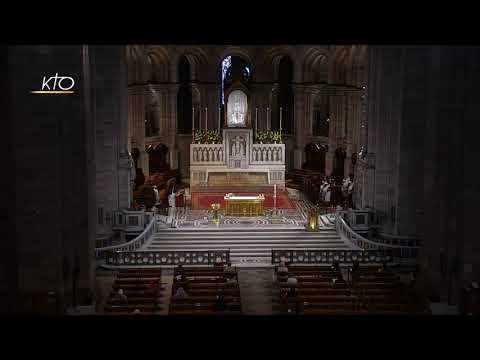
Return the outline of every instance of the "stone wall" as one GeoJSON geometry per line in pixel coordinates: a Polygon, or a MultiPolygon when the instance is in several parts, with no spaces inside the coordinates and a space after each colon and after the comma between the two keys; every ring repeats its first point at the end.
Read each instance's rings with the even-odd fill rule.
{"type": "MultiPolygon", "coordinates": [[[[1,252],[2,264],[6,264],[14,286],[8,290],[7,296],[13,303],[12,312],[63,312],[64,308],[73,303],[74,281],[79,304],[89,304],[93,296],[94,272],[93,252],[95,229],[95,173],[93,149],[93,120],[89,104],[91,97],[88,46],[10,46],[8,50],[6,70],[9,75],[8,83],[9,105],[9,136],[11,140],[11,167],[10,187],[15,196],[10,205],[13,221],[14,236],[9,239],[9,252],[1,252]],[[49,77],[56,74],[75,78],[75,93],[70,95],[45,95],[31,94],[30,90],[40,90],[43,76],[49,77]],[[49,291],[53,291],[53,297],[48,296],[49,291]]],[[[10,284],[2,282],[2,286],[10,284]]]]}
{"type": "MultiPolygon", "coordinates": [[[[278,84],[278,61],[283,56],[289,56],[293,64],[294,120],[294,132],[287,137],[287,169],[300,168],[305,160],[305,145],[312,140],[312,121],[313,117],[311,93],[323,87],[325,91],[334,85],[337,97],[332,99],[332,129],[337,121],[342,132],[338,132],[340,138],[332,138],[327,160],[327,169],[331,171],[334,152],[338,144],[345,146],[347,153],[345,164],[345,175],[350,173],[350,158],[352,153],[358,151],[358,127],[360,112],[360,92],[352,91],[365,81],[363,72],[359,72],[365,65],[365,59],[360,59],[364,46],[341,47],[341,51],[332,46],[234,46],[185,45],[179,46],[168,45],[164,46],[132,46],[128,48],[130,54],[128,63],[130,76],[129,83],[130,102],[129,111],[129,147],[133,142],[141,152],[141,163],[144,173],[148,174],[148,156],[145,151],[145,144],[164,143],[171,152],[171,167],[180,169],[182,177],[188,177],[189,161],[188,157],[191,138],[189,134],[176,134],[176,105],[178,86],[178,62],[181,56],[186,55],[191,67],[194,104],[201,109],[201,127],[205,126],[205,107],[208,107],[208,129],[218,129],[218,108],[220,104],[220,63],[226,55],[240,56],[250,64],[253,78],[250,115],[255,118],[255,108],[258,108],[258,130],[267,130],[267,117],[266,108],[270,107],[270,118],[276,102],[275,91],[278,84]],[[155,115],[159,130],[157,135],[145,139],[145,104],[156,104],[160,109],[155,115]],[[155,66],[159,69],[168,69],[168,75],[160,82],[148,75],[155,66]],[[152,65],[146,60],[151,53],[158,54],[158,64],[152,65]],[[337,62],[347,51],[348,65],[344,59],[339,67],[337,62]],[[310,74],[317,72],[326,74],[323,80],[310,74]],[[336,76],[336,72],[348,73],[347,77],[336,76]],[[342,125],[347,121],[349,125],[342,125]],[[343,132],[348,127],[349,131],[343,132]]],[[[194,119],[198,128],[199,116],[198,111],[194,119]]]]}
{"type": "Polygon", "coordinates": [[[16,194],[9,200],[12,237],[2,243],[2,279],[0,287],[3,302],[11,312],[28,313],[63,312],[75,303],[82,305],[91,304],[94,298],[95,261],[94,256],[95,239],[98,234],[109,231],[107,226],[99,226],[98,207],[104,207],[104,221],[114,208],[127,207],[129,202],[129,160],[127,150],[127,124],[126,71],[123,46],[11,46],[2,56],[8,77],[6,94],[10,95],[5,108],[9,114],[6,126],[9,149],[6,153],[10,171],[8,182],[9,193],[16,194]],[[31,94],[30,90],[41,90],[43,77],[57,74],[74,78],[74,93],[57,95],[31,94]]]}

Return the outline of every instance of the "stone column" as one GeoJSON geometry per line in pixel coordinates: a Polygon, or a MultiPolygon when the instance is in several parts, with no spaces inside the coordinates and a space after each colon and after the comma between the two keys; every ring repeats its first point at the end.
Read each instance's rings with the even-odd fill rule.
{"type": "Polygon", "coordinates": [[[10,217],[15,234],[6,241],[2,241],[0,256],[0,272],[3,276],[0,285],[0,304],[8,306],[0,311],[12,314],[34,313],[38,314],[63,313],[75,303],[82,305],[91,305],[94,297],[94,261],[93,254],[96,222],[95,195],[95,161],[94,142],[95,126],[92,114],[93,97],[90,80],[90,58],[88,46],[11,46],[0,53],[6,76],[4,109],[8,115],[5,120],[5,137],[7,142],[6,165],[11,164],[6,193],[16,194],[8,199],[10,217]],[[43,76],[54,76],[57,72],[61,76],[69,76],[75,80],[74,94],[64,95],[31,94],[30,90],[41,90],[43,76]]]}
{"type": "Polygon", "coordinates": [[[178,157],[179,159],[179,151],[177,145],[176,139],[177,135],[177,101],[178,85],[173,84],[168,87],[168,99],[169,97],[168,106],[168,111],[169,117],[168,122],[169,126],[168,133],[169,145],[168,143],[169,151],[169,162],[172,169],[179,169],[178,157]]]}
{"type": "Polygon", "coordinates": [[[127,87],[128,80],[127,67],[125,55],[125,46],[121,46],[117,49],[118,53],[119,71],[118,82],[119,104],[118,108],[119,120],[118,122],[120,127],[118,137],[119,164],[118,175],[119,191],[118,208],[129,208],[131,203],[132,188],[131,188],[133,180],[132,176],[132,164],[128,148],[128,85],[127,87]]]}
{"type": "Polygon", "coordinates": [[[428,85],[423,93],[416,89],[408,95],[412,100],[417,99],[417,109],[422,108],[421,114],[426,117],[425,131],[422,140],[424,144],[425,158],[421,165],[424,169],[424,242],[420,262],[422,266],[422,280],[419,284],[419,289],[425,289],[427,295],[438,296],[443,303],[459,304],[461,288],[480,277],[480,247],[478,239],[478,206],[480,199],[478,188],[477,171],[478,158],[480,154],[478,144],[478,107],[480,96],[477,90],[480,77],[480,50],[475,47],[458,47],[436,46],[429,48],[417,62],[418,73],[424,69],[426,78],[420,80],[428,85]],[[425,98],[417,98],[421,93],[425,98]]]}
{"type": "Polygon", "coordinates": [[[138,167],[141,168],[146,178],[149,174],[149,168],[148,155],[145,148],[145,98],[146,94],[144,89],[140,86],[129,88],[129,97],[128,101],[129,109],[129,116],[131,119],[130,124],[132,124],[132,142],[135,142],[136,146],[140,150],[140,155],[138,163],[138,167]]]}
{"type": "Polygon", "coordinates": [[[295,132],[296,146],[294,152],[294,168],[301,169],[303,163],[305,159],[305,153],[304,149],[306,144],[305,140],[308,134],[308,130],[306,126],[305,111],[305,92],[303,87],[297,85],[293,86],[294,96],[295,112],[294,110],[295,128],[295,132]]]}

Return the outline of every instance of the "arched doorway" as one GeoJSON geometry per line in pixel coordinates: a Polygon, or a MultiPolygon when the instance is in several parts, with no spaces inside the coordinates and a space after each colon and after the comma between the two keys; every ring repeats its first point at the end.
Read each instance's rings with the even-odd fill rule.
{"type": "Polygon", "coordinates": [[[189,134],[192,130],[192,103],[191,74],[190,63],[186,56],[182,56],[179,61],[178,70],[179,88],[177,96],[177,132],[180,134],[189,134]]]}
{"type": "Polygon", "coordinates": [[[163,144],[159,144],[155,146],[149,146],[147,150],[149,157],[149,171],[151,175],[157,172],[161,172],[165,171],[169,169],[168,158],[168,147],[163,144]]]}
{"type": "Polygon", "coordinates": [[[310,143],[305,146],[305,150],[306,160],[304,164],[304,169],[322,173],[325,174],[325,162],[326,152],[328,151],[328,147],[325,145],[321,145],[314,143],[310,143]]]}
{"type": "Polygon", "coordinates": [[[337,184],[341,183],[345,176],[344,165],[345,165],[346,151],[342,148],[341,147],[336,149],[334,156],[334,163],[332,176],[333,176],[337,184]]]}
{"type": "Polygon", "coordinates": [[[329,125],[330,121],[329,112],[330,111],[329,106],[329,99],[327,95],[321,94],[316,97],[314,101],[313,116],[313,136],[319,136],[329,138],[329,125]]]}
{"type": "Polygon", "coordinates": [[[280,108],[282,108],[282,133],[287,134],[291,134],[293,130],[294,112],[294,100],[292,84],[293,78],[293,64],[291,60],[288,56],[283,56],[280,60],[278,66],[278,87],[276,104],[272,105],[272,119],[271,130],[276,131],[280,131],[280,108]]]}

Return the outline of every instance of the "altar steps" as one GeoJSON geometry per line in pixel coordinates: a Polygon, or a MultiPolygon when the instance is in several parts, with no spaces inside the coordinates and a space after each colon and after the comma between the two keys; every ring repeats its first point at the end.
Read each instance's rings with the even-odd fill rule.
{"type": "Polygon", "coordinates": [[[255,231],[248,229],[239,230],[225,229],[211,230],[207,229],[189,230],[167,228],[158,230],[141,250],[176,251],[195,251],[223,249],[230,249],[230,256],[233,264],[257,264],[262,263],[266,264],[271,262],[271,249],[300,249],[323,250],[350,250],[350,245],[344,242],[333,229],[324,229],[318,232],[308,232],[302,229],[259,229],[255,231]]]}

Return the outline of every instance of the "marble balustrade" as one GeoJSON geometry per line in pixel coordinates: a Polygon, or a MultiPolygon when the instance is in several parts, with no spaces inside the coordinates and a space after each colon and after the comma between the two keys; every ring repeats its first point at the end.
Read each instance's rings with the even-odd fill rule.
{"type": "Polygon", "coordinates": [[[224,144],[192,144],[190,148],[190,164],[225,164],[224,144]]]}

